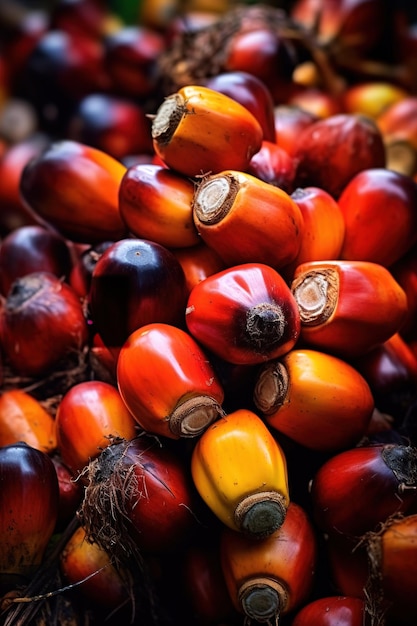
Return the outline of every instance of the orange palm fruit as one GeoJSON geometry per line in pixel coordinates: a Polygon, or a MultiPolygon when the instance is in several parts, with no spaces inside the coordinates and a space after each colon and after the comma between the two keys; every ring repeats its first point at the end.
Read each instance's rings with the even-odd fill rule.
{"type": "Polygon", "coordinates": [[[224,398],[223,388],[209,359],[200,346],[189,333],[177,327],[161,323],[152,323],[142,327],[130,335],[120,351],[117,366],[117,381],[120,393],[126,405],[140,426],[148,432],[165,436],[174,439],[197,436],[224,412],[221,406],[224,398]]]}
{"type": "Polygon", "coordinates": [[[202,499],[223,524],[232,529],[257,538],[269,535],[283,524],[289,502],[288,482],[286,458],[281,448],[259,416],[248,409],[239,409],[212,423],[197,441],[192,453],[191,464],[191,472],[194,484],[202,499]]]}
{"type": "Polygon", "coordinates": [[[345,226],[343,216],[337,201],[328,192],[318,187],[297,188],[291,196],[298,206],[303,216],[303,229],[300,248],[296,257],[289,267],[285,268],[285,274],[289,275],[301,263],[313,261],[339,258],[343,242],[345,226]]]}
{"type": "Polygon", "coordinates": [[[72,386],[63,396],[58,406],[55,421],[58,447],[64,462],[75,474],[82,471],[85,466],[115,440],[122,438],[129,440],[137,434],[136,422],[125,405],[116,387],[109,383],[97,380],[87,380],[72,386]]]}
{"type": "Polygon", "coordinates": [[[415,624],[417,619],[417,606],[415,601],[417,590],[417,513],[388,521],[380,533],[376,533],[369,538],[367,549],[370,565],[370,576],[377,589],[382,595],[389,618],[395,619],[395,623],[404,624],[415,624]]]}
{"type": "Polygon", "coordinates": [[[366,433],[374,408],[374,400],[369,386],[364,377],[348,363],[337,357],[324,352],[307,349],[294,349],[277,360],[273,360],[263,365],[258,373],[254,388],[254,401],[267,424],[305,447],[322,452],[330,452],[355,445],[366,433]]]}
{"type": "Polygon", "coordinates": [[[63,235],[73,241],[92,244],[107,240],[117,240],[126,235],[127,229],[120,215],[118,203],[118,193],[121,180],[127,168],[119,161],[102,151],[76,141],[66,140],[56,142],[30,160],[23,170],[20,179],[20,195],[27,209],[38,219],[53,226],[63,235]]]}
{"type": "Polygon", "coordinates": [[[171,249],[174,255],[180,263],[184,272],[186,283],[186,291],[189,294],[194,286],[209,276],[225,269],[225,264],[217,253],[203,242],[201,240],[198,246],[190,246],[183,248],[175,248],[171,249]]]}
{"type": "Polygon", "coordinates": [[[305,263],[296,268],[291,286],[292,292],[298,304],[301,321],[301,337],[308,346],[337,354],[344,358],[358,357],[385,341],[399,330],[407,315],[407,299],[404,291],[387,268],[377,263],[362,261],[330,260],[305,263]]]}
{"type": "Polygon", "coordinates": [[[235,100],[224,94],[203,86],[187,85],[165,99],[158,109],[152,123],[152,135],[155,152],[168,166],[188,176],[194,177],[229,169],[245,170],[254,154],[260,149],[263,137],[262,127],[253,114],[245,107],[235,100]]]}
{"type": "Polygon", "coordinates": [[[303,219],[300,209],[290,195],[281,189],[248,173],[231,169],[227,169],[202,179],[196,186],[193,202],[193,215],[197,229],[203,240],[218,253],[228,266],[248,262],[261,262],[279,269],[295,260],[300,248],[303,229],[303,219]]]}
{"type": "Polygon", "coordinates": [[[256,541],[226,527],[221,537],[221,554],[222,568],[231,599],[236,609],[250,620],[271,624],[278,624],[280,618],[298,607],[307,600],[311,592],[315,577],[315,570],[317,559],[317,542],[313,526],[304,509],[293,501],[288,508],[286,518],[281,527],[268,537],[256,541]]]}
{"type": "Polygon", "coordinates": [[[52,414],[47,411],[37,399],[22,389],[15,388],[3,391],[0,395],[0,447],[21,441],[34,448],[47,453],[54,451],[56,447],[56,437],[55,422],[52,414]]]}
{"type": "Polygon", "coordinates": [[[172,248],[194,246],[200,241],[192,216],[192,200],[194,192],[194,184],[190,179],[175,171],[160,165],[140,163],[129,168],[122,179],[119,192],[119,207],[121,216],[131,233],[137,237],[151,240],[164,246],[172,248]]]}
{"type": "Polygon", "coordinates": [[[206,278],[194,287],[189,295],[186,310],[186,323],[189,331],[195,339],[212,352],[227,362],[244,365],[258,364],[288,352],[295,344],[300,334],[300,324],[298,308],[290,289],[281,275],[270,266],[260,263],[247,263],[227,268],[206,278]]]}

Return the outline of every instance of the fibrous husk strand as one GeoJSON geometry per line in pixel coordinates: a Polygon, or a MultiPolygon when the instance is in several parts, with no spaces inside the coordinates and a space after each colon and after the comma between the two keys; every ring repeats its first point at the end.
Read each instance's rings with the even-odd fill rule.
{"type": "Polygon", "coordinates": [[[135,533],[128,515],[129,503],[137,500],[141,492],[133,462],[125,461],[129,446],[129,442],[117,439],[116,442],[104,449],[99,457],[90,462],[83,472],[83,478],[86,483],[85,494],[78,513],[78,517],[85,530],[87,539],[99,545],[109,556],[113,564],[120,573],[129,572],[132,578],[129,582],[134,596],[134,604],[145,614],[150,614],[147,618],[150,625],[161,623],[161,613],[154,584],[140,549],[134,539],[135,533]]]}

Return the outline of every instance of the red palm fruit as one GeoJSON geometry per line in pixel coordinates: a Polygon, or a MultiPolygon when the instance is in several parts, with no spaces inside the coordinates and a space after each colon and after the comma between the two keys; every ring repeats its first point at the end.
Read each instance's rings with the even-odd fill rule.
{"type": "Polygon", "coordinates": [[[117,570],[116,564],[112,562],[111,556],[107,553],[96,543],[89,541],[84,528],[80,525],[69,538],[60,554],[59,567],[65,582],[71,585],[75,585],[81,595],[95,606],[106,607],[106,609],[118,609],[129,600],[129,589],[127,572],[117,570]]]}
{"type": "Polygon", "coordinates": [[[123,25],[107,35],[103,42],[104,62],[114,90],[124,96],[140,100],[149,96],[154,92],[157,85],[157,64],[160,54],[164,51],[166,43],[163,34],[156,29],[135,23],[123,25]]]}
{"type": "Polygon", "coordinates": [[[367,261],[327,260],[303,263],[296,268],[291,285],[291,289],[299,308],[301,323],[301,337],[309,347],[338,354],[343,358],[359,357],[388,339],[399,330],[407,315],[407,301],[406,294],[387,268],[380,264],[367,261]]]}
{"type": "Polygon", "coordinates": [[[385,342],[354,361],[354,365],[367,381],[374,397],[376,406],[381,408],[384,412],[389,414],[396,420],[397,424],[401,423],[403,417],[415,395],[415,391],[417,383],[417,359],[410,346],[399,333],[395,333],[385,342]]]}
{"type": "Polygon", "coordinates": [[[116,95],[100,93],[92,93],[87,95],[78,102],[68,122],[67,139],[79,142],[93,147],[120,161],[129,155],[142,153],[151,155],[153,151],[151,135],[151,125],[143,106],[129,99],[116,95]]]}
{"type": "Polygon", "coordinates": [[[393,264],[390,269],[394,277],[404,290],[407,296],[407,301],[408,305],[407,312],[407,316],[400,330],[401,335],[407,340],[413,340],[417,338],[417,326],[416,322],[417,316],[417,245],[415,244],[393,264]]]}
{"type": "Polygon", "coordinates": [[[23,443],[0,447],[0,474],[2,487],[0,494],[0,527],[3,540],[0,547],[0,582],[3,589],[12,588],[31,579],[42,562],[48,544],[52,536],[57,519],[59,495],[57,475],[53,463],[47,454],[23,443]]]}
{"type": "Polygon", "coordinates": [[[68,359],[78,357],[87,345],[88,329],[82,303],[72,288],[54,275],[47,272],[35,272],[16,279],[9,290],[5,303],[0,311],[1,341],[4,352],[11,366],[16,373],[26,376],[33,377],[45,375],[68,359]]]}
{"type": "Polygon", "coordinates": [[[26,274],[38,271],[46,271],[52,273],[61,279],[68,279],[72,267],[71,248],[69,243],[62,237],[55,232],[38,225],[25,225],[17,228],[8,234],[2,241],[0,249],[0,289],[2,294],[6,296],[14,280],[26,274]]]}
{"type": "Polygon", "coordinates": [[[294,626],[310,626],[313,624],[317,626],[348,626],[370,626],[371,622],[370,616],[367,614],[365,601],[355,597],[335,595],[312,600],[296,613],[291,625],[294,626]]]}
{"type": "Polygon", "coordinates": [[[71,470],[67,467],[58,451],[55,451],[51,456],[57,475],[59,490],[59,498],[58,515],[56,525],[56,532],[63,531],[77,513],[84,494],[84,486],[81,481],[75,479],[71,470]]]}
{"type": "Polygon", "coordinates": [[[2,180],[2,184],[0,190],[0,205],[1,209],[0,218],[0,231],[4,236],[19,227],[25,225],[39,224],[41,222],[40,218],[27,209],[20,195],[19,187],[21,174],[26,165],[32,158],[37,156],[49,145],[48,136],[38,133],[13,145],[8,145],[0,160],[0,175],[2,180]]]}
{"type": "Polygon", "coordinates": [[[310,86],[300,86],[288,99],[286,104],[290,106],[299,108],[303,110],[316,118],[316,121],[321,120],[345,113],[343,109],[342,104],[338,95],[315,86],[310,86]]]}
{"type": "Polygon", "coordinates": [[[150,240],[132,238],[118,240],[106,249],[97,262],[92,273],[89,297],[91,316],[96,329],[107,347],[118,352],[131,333],[148,323],[167,323],[179,326],[183,324],[187,296],[185,286],[185,276],[180,264],[168,248],[150,240]]]}
{"type": "Polygon", "coordinates": [[[224,395],[222,386],[208,357],[191,335],[185,331],[169,324],[153,323],[144,326],[131,334],[121,349],[117,365],[117,381],[121,396],[127,407],[137,422],[145,431],[174,439],[198,436],[214,421],[224,413],[222,406],[224,395]]]}
{"type": "Polygon", "coordinates": [[[285,150],[291,157],[294,153],[300,132],[308,126],[319,119],[317,115],[296,105],[281,104],[274,107],[275,142],[278,146],[285,150]]]}
{"type": "Polygon", "coordinates": [[[290,14],[292,18],[304,28],[315,29],[319,42],[330,47],[334,46],[340,53],[341,59],[348,54],[362,54],[370,50],[379,40],[383,32],[384,23],[381,13],[381,7],[378,0],[356,0],[352,1],[346,0],[296,0],[291,9],[290,14]]]}
{"type": "Polygon", "coordinates": [[[104,448],[120,438],[129,439],[133,438],[137,433],[133,417],[128,410],[119,393],[117,388],[106,382],[95,380],[86,380],[71,387],[63,396],[59,403],[56,413],[55,423],[58,448],[64,462],[76,476],[88,464],[90,460],[96,458],[104,448]]]}
{"type": "Polygon", "coordinates": [[[318,552],[315,531],[304,509],[295,503],[290,503],[286,518],[281,528],[268,537],[256,541],[228,528],[224,529],[221,539],[221,554],[222,568],[231,599],[237,611],[245,615],[247,619],[272,623],[294,610],[307,600],[312,589],[318,552]]]}
{"type": "Polygon", "coordinates": [[[147,239],[169,248],[195,246],[200,240],[193,219],[192,202],[194,191],[194,183],[188,178],[167,167],[151,164],[138,164],[129,168],[121,182],[119,192],[119,207],[120,213],[130,232],[137,237],[147,239]]]}
{"type": "Polygon", "coordinates": [[[409,176],[383,168],[365,169],[356,174],[345,188],[339,198],[339,205],[345,221],[345,236],[341,254],[342,259],[351,260],[372,261],[389,267],[403,256],[417,241],[417,213],[415,209],[417,201],[417,183],[409,176]],[[382,214],[380,206],[385,207],[382,214]]]}
{"type": "Polygon", "coordinates": [[[329,354],[313,350],[294,348],[277,360],[271,360],[259,369],[254,387],[254,401],[269,426],[307,448],[322,452],[330,452],[347,448],[358,443],[367,431],[374,407],[374,400],[368,384],[363,376],[347,362],[329,354]]]}
{"type": "Polygon", "coordinates": [[[217,533],[197,533],[197,540],[192,542],[187,548],[183,557],[183,577],[185,588],[185,596],[190,604],[193,616],[197,619],[199,624],[210,625],[216,623],[226,623],[229,618],[235,617],[235,610],[232,604],[225,582],[221,565],[220,548],[217,533]]]}
{"type": "Polygon", "coordinates": [[[202,179],[196,187],[193,200],[193,216],[198,231],[202,239],[207,245],[215,250],[227,265],[256,262],[266,264],[279,269],[292,262],[298,253],[301,241],[303,225],[301,211],[287,192],[246,172],[225,169],[223,172],[202,179]]]}
{"type": "Polygon", "coordinates": [[[105,241],[90,246],[88,245],[78,253],[74,261],[69,275],[68,282],[81,299],[88,301],[90,286],[91,288],[91,280],[93,271],[97,262],[105,250],[112,245],[115,241],[105,241]]]}
{"type": "Polygon", "coordinates": [[[135,560],[140,564],[143,553],[163,554],[177,550],[197,524],[195,513],[196,499],[186,460],[175,450],[163,445],[153,437],[143,436],[109,446],[89,465],[88,482],[80,514],[89,537],[123,564],[135,560]]]}
{"type": "Polygon", "coordinates": [[[342,534],[352,537],[358,537],[369,531],[373,531],[391,515],[398,513],[405,513],[416,503],[417,491],[416,471],[417,463],[416,450],[410,446],[395,444],[383,444],[358,447],[341,452],[327,460],[319,469],[313,479],[311,487],[311,496],[314,512],[314,517],[320,529],[329,534],[342,534]]]}
{"type": "Polygon", "coordinates": [[[218,73],[208,78],[204,82],[205,86],[216,91],[218,91],[236,100],[251,112],[261,125],[263,132],[263,139],[270,142],[275,142],[274,106],[274,102],[270,91],[262,80],[254,74],[246,71],[235,70],[218,73]]]}
{"type": "Polygon", "coordinates": [[[102,151],[76,141],[66,140],[54,143],[34,158],[25,166],[20,179],[20,190],[23,201],[28,210],[37,218],[51,225],[71,240],[92,244],[107,240],[118,240],[126,234],[126,228],[119,213],[118,204],[118,193],[120,182],[127,168],[123,164],[102,151]]]}
{"type": "Polygon", "coordinates": [[[336,592],[345,596],[356,598],[366,602],[368,598],[367,595],[367,585],[369,578],[369,564],[367,552],[366,543],[363,538],[353,537],[337,533],[324,535],[323,552],[324,556],[328,565],[329,576],[332,587],[336,592]]]}
{"type": "Polygon", "coordinates": [[[382,136],[374,121],[369,118],[354,114],[345,114],[341,113],[321,119],[306,127],[299,135],[294,157],[298,163],[295,184],[302,187],[315,186],[322,188],[334,197],[338,198],[348,183],[359,173],[366,169],[385,167],[385,150],[382,136]],[[327,175],[330,169],[333,176],[327,175]]]}
{"type": "Polygon", "coordinates": [[[258,263],[249,263],[231,267],[208,277],[193,288],[189,296],[186,311],[186,324],[193,337],[216,355],[228,362],[245,365],[257,364],[286,353],[294,346],[299,336],[300,324],[297,306],[288,286],[279,273],[270,266],[258,263]]]}
{"type": "Polygon", "coordinates": [[[249,165],[246,171],[250,174],[258,178],[263,181],[276,186],[288,193],[292,193],[294,186],[294,182],[296,171],[296,163],[288,153],[274,142],[263,140],[260,150],[251,158],[249,165]]]}

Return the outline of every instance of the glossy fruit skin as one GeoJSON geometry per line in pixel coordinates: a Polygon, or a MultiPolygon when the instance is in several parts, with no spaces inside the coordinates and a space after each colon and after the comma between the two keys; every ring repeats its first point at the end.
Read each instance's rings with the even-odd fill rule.
{"type": "Polygon", "coordinates": [[[381,36],[383,23],[380,14],[380,3],[375,0],[365,0],[343,1],[326,0],[322,3],[315,0],[297,0],[292,7],[290,13],[291,17],[307,28],[312,28],[316,25],[318,38],[321,43],[329,45],[333,44],[341,46],[342,53],[347,54],[347,50],[352,54],[363,54],[374,46],[381,36]],[[317,24],[317,10],[320,10],[320,17],[317,24]]]}
{"type": "Polygon", "coordinates": [[[119,438],[130,439],[136,435],[135,421],[125,405],[117,389],[109,383],[97,380],[87,380],[72,386],[63,396],[58,406],[55,419],[58,448],[64,462],[72,471],[75,476],[93,459],[97,457],[103,449],[119,438]]]}
{"type": "Polygon", "coordinates": [[[145,431],[174,439],[197,436],[213,421],[223,414],[222,405],[224,394],[222,386],[208,357],[191,335],[184,330],[168,324],[152,323],[138,329],[130,335],[121,349],[117,364],[117,382],[121,397],[137,422],[145,431]]]}
{"type": "Polygon", "coordinates": [[[53,143],[44,151],[25,166],[20,179],[20,190],[21,196],[28,210],[45,222],[50,224],[66,237],[74,241],[93,244],[106,240],[118,240],[126,234],[126,228],[120,216],[118,206],[118,191],[121,180],[126,170],[124,165],[106,153],[84,144],[67,139],[53,143]]]}
{"type": "Polygon", "coordinates": [[[82,595],[94,604],[115,609],[128,600],[128,586],[112,562],[110,556],[98,545],[89,541],[84,528],[80,525],[69,538],[60,555],[59,568],[67,584],[76,585],[82,581],[84,581],[80,586],[80,591],[82,595]]]}
{"type": "Polygon", "coordinates": [[[0,448],[0,476],[1,488],[0,525],[3,538],[0,553],[0,568],[2,583],[7,585],[8,577],[16,577],[15,584],[20,580],[29,580],[43,559],[45,550],[54,530],[58,512],[58,482],[54,466],[48,455],[23,443],[18,443],[0,448]]]}
{"type": "Polygon", "coordinates": [[[236,71],[221,72],[205,80],[205,86],[209,88],[224,94],[236,100],[250,111],[259,122],[263,130],[263,139],[270,142],[275,141],[274,104],[271,93],[263,81],[254,74],[249,72],[236,70],[236,71]]]}
{"type": "Polygon", "coordinates": [[[92,274],[89,296],[92,319],[97,330],[106,346],[118,350],[134,330],[149,323],[158,322],[179,325],[183,323],[186,300],[185,277],[181,266],[169,249],[152,241],[141,239],[132,238],[118,240],[104,252],[96,264],[92,274]]]}
{"type": "Polygon", "coordinates": [[[388,142],[394,140],[410,142],[417,149],[417,124],[416,120],[417,106],[417,97],[413,96],[407,96],[392,104],[383,111],[377,118],[376,122],[384,137],[388,142]]]}
{"type": "Polygon", "coordinates": [[[12,388],[3,391],[0,395],[0,446],[11,445],[19,442],[23,442],[32,447],[45,453],[52,453],[56,448],[56,437],[55,422],[52,414],[48,412],[36,398],[22,389],[12,388]]]}
{"type": "Polygon", "coordinates": [[[296,178],[296,184],[301,187],[312,186],[320,187],[337,199],[353,177],[365,169],[385,167],[385,149],[381,134],[375,123],[369,118],[353,114],[346,114],[340,113],[317,121],[309,126],[300,133],[294,157],[298,162],[296,178]],[[327,176],[330,169],[333,176],[327,176]]]}
{"type": "Polygon", "coordinates": [[[106,249],[112,245],[115,241],[106,241],[91,245],[87,245],[76,255],[68,279],[70,285],[82,300],[83,299],[88,302],[92,274],[95,266],[98,260],[106,249]]]}
{"type": "Polygon", "coordinates": [[[407,303],[406,294],[386,267],[377,263],[362,261],[335,260],[305,263],[298,266],[295,271],[291,289],[300,309],[301,325],[301,337],[310,347],[334,353],[343,358],[351,358],[360,356],[390,338],[394,333],[399,331],[407,313],[407,303]]]}
{"type": "Polygon", "coordinates": [[[121,216],[129,230],[134,236],[151,240],[169,248],[193,246],[199,243],[200,239],[193,221],[192,208],[192,202],[194,191],[194,183],[188,178],[168,168],[154,164],[140,164],[129,167],[121,182],[119,192],[119,208],[121,216]]]}
{"type": "Polygon", "coordinates": [[[177,248],[171,249],[174,255],[180,263],[185,275],[187,296],[193,287],[209,276],[225,269],[225,265],[223,261],[217,253],[203,242],[198,245],[184,248],[177,248]]]}
{"type": "Polygon", "coordinates": [[[38,224],[39,220],[26,207],[20,196],[19,187],[21,174],[26,165],[32,157],[38,156],[48,145],[49,141],[47,135],[38,132],[34,137],[30,137],[16,144],[9,145],[0,159],[0,175],[2,179],[2,185],[0,191],[0,205],[1,209],[0,220],[0,230],[3,236],[11,232],[20,226],[38,224]]]}
{"type": "Polygon", "coordinates": [[[272,360],[259,370],[254,389],[254,400],[266,423],[303,446],[320,452],[333,452],[350,447],[359,442],[366,432],[374,409],[374,400],[369,386],[364,377],[349,363],[327,353],[314,350],[294,348],[276,361],[272,360]]]}
{"type": "Polygon", "coordinates": [[[273,519],[275,527],[267,525],[258,531],[246,524],[245,520],[236,515],[237,508],[249,496],[259,495],[263,498],[266,491],[277,495],[285,510],[288,507],[289,500],[286,461],[283,451],[275,439],[271,435],[261,419],[254,413],[245,409],[239,409],[215,421],[198,439],[192,453],[191,464],[191,475],[197,490],[204,501],[218,519],[228,527],[253,537],[269,534],[281,525],[286,511],[280,510],[280,520],[273,519]]]}
{"type": "Polygon", "coordinates": [[[301,131],[312,123],[318,120],[318,116],[296,105],[278,104],[274,109],[275,143],[282,148],[292,157],[301,131]]]}
{"type": "Polygon", "coordinates": [[[26,225],[17,228],[8,234],[2,241],[0,249],[0,289],[3,296],[7,294],[14,280],[26,274],[36,271],[46,271],[54,274],[61,279],[68,278],[72,265],[70,246],[66,240],[53,231],[37,225],[26,225]]]}
{"type": "Polygon", "coordinates": [[[417,358],[410,346],[403,338],[400,333],[395,333],[386,341],[355,361],[354,365],[366,380],[371,388],[377,406],[382,407],[384,411],[392,416],[397,424],[401,423],[404,416],[415,395],[415,390],[417,383],[417,358]]]}
{"type": "Polygon", "coordinates": [[[301,211],[303,219],[303,226],[301,243],[299,251],[293,262],[285,268],[285,274],[289,275],[300,264],[306,262],[330,259],[339,259],[343,243],[345,228],[344,219],[338,203],[329,193],[319,187],[305,187],[294,190],[291,196],[301,211]]]}
{"type": "Polygon", "coordinates": [[[290,157],[286,151],[280,148],[275,142],[263,140],[260,150],[253,156],[246,171],[250,174],[258,178],[263,181],[278,187],[286,192],[291,194],[294,189],[294,181],[296,173],[296,162],[290,157]]]}
{"type": "Polygon", "coordinates": [[[59,491],[59,498],[58,515],[56,523],[56,532],[63,531],[75,516],[78,510],[84,495],[84,486],[81,481],[75,480],[72,471],[67,467],[58,451],[55,451],[50,457],[54,465],[57,475],[59,491]]]}
{"type": "Polygon", "coordinates": [[[289,288],[279,273],[270,266],[259,263],[249,263],[231,267],[210,276],[195,286],[188,297],[186,312],[186,320],[187,328],[194,338],[219,357],[230,363],[245,365],[257,364],[286,353],[295,345],[300,333],[300,324],[298,308],[289,288]]]}
{"type": "Polygon", "coordinates": [[[392,265],[390,269],[394,277],[404,290],[407,296],[408,309],[407,312],[407,317],[400,330],[401,335],[407,340],[412,340],[417,338],[417,326],[416,322],[417,316],[417,246],[415,243],[406,254],[401,256],[399,260],[392,265]]]}
{"type": "Polygon", "coordinates": [[[315,531],[304,509],[293,501],[288,508],[286,518],[281,528],[266,538],[256,541],[228,528],[224,529],[221,538],[221,554],[222,568],[231,599],[236,609],[241,613],[248,614],[242,602],[241,597],[243,587],[252,582],[260,582],[267,586],[276,584],[278,588],[278,606],[272,616],[283,616],[300,606],[309,596],[314,581],[315,569],[318,554],[315,531]]]}
{"type": "Polygon", "coordinates": [[[278,269],[282,268],[292,262],[298,253],[301,243],[303,224],[301,212],[288,193],[247,173],[228,169],[202,180],[196,187],[193,202],[193,216],[198,231],[203,241],[217,252],[228,266],[253,262],[264,263],[278,269]],[[211,193],[219,193],[219,199],[215,202],[212,197],[211,193]]]}
{"type": "Polygon", "coordinates": [[[344,535],[357,538],[369,531],[373,531],[391,515],[398,513],[406,513],[416,502],[415,481],[411,472],[415,471],[416,456],[413,448],[396,444],[384,444],[353,448],[334,455],[321,466],[312,481],[311,492],[315,520],[321,530],[329,534],[344,535]]]}
{"type": "Polygon", "coordinates": [[[416,243],[417,219],[415,208],[417,201],[417,184],[411,177],[384,168],[370,168],[358,173],[345,188],[339,199],[339,205],[345,220],[345,237],[341,253],[341,259],[373,261],[389,267],[400,258],[416,243]],[[381,206],[385,207],[381,216],[381,206]]]}
{"type": "Polygon", "coordinates": [[[128,155],[145,153],[151,155],[153,151],[151,135],[151,124],[146,115],[144,108],[139,104],[129,99],[117,95],[92,93],[87,95],[79,101],[68,123],[67,138],[95,148],[120,161],[128,155]]]}
{"type": "Polygon", "coordinates": [[[312,623],[316,626],[363,626],[371,621],[366,618],[365,603],[363,599],[352,597],[335,595],[316,599],[307,604],[297,612],[292,622],[292,626],[311,626],[312,623]]]}
{"type": "Polygon", "coordinates": [[[158,58],[165,48],[165,40],[163,35],[155,29],[136,24],[126,24],[107,36],[103,44],[104,50],[104,61],[114,90],[126,97],[140,100],[153,94],[157,85],[157,76],[156,67],[158,58]]]}
{"type": "Polygon", "coordinates": [[[252,156],[260,149],[263,136],[263,132],[259,123],[249,110],[232,98],[214,90],[201,86],[187,85],[168,97],[158,110],[152,124],[152,133],[154,149],[157,155],[170,167],[188,176],[194,177],[229,169],[245,170],[252,156]],[[160,120],[163,107],[165,113],[167,105],[174,110],[175,124],[171,132],[168,132],[167,123],[160,120]]]}
{"type": "Polygon", "coordinates": [[[10,289],[4,305],[0,311],[1,343],[12,368],[16,373],[31,377],[40,376],[48,373],[65,359],[79,353],[87,345],[88,333],[87,323],[81,302],[70,286],[63,282],[54,275],[47,272],[36,272],[17,279],[10,289]],[[65,318],[65,326],[61,323],[65,318]]]}
{"type": "Polygon", "coordinates": [[[193,610],[193,615],[198,619],[200,624],[209,625],[215,623],[225,623],[234,616],[235,611],[228,592],[221,567],[219,540],[215,532],[213,541],[213,533],[209,532],[208,535],[203,533],[197,533],[197,540],[192,542],[186,550],[184,555],[183,576],[187,599],[193,610]]]}

